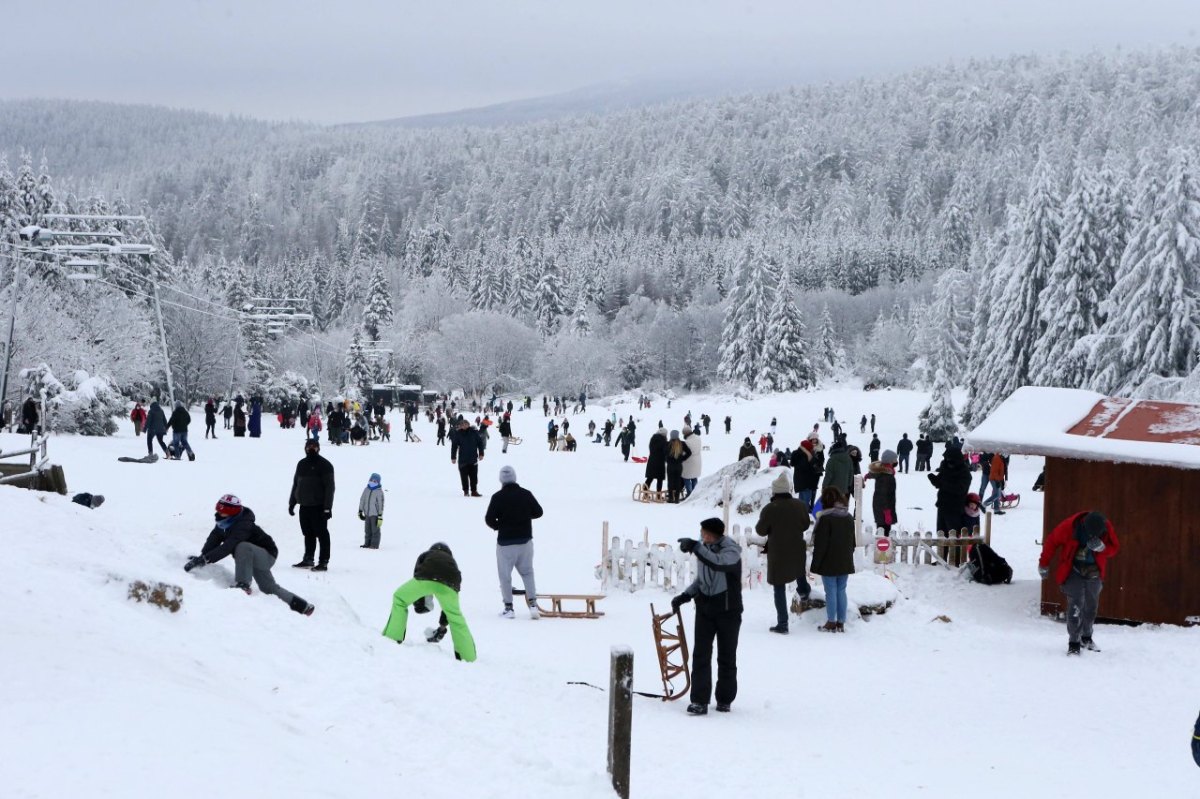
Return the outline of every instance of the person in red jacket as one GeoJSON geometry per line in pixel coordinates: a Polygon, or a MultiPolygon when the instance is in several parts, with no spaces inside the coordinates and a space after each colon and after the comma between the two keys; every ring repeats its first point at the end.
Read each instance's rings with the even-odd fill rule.
{"type": "Polygon", "coordinates": [[[1093,625],[1097,614],[1099,598],[1108,560],[1119,552],[1119,543],[1112,524],[1099,511],[1084,511],[1072,515],[1060,522],[1045,539],[1039,563],[1039,572],[1043,579],[1051,574],[1050,562],[1058,558],[1052,574],[1068,602],[1067,625],[1069,638],[1068,655],[1080,655],[1081,646],[1093,651],[1100,651],[1093,641],[1093,625]]]}

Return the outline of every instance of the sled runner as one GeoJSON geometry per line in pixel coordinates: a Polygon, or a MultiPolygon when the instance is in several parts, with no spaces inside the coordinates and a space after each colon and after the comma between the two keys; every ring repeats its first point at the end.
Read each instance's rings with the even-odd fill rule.
{"type": "Polygon", "coordinates": [[[407,440],[414,443],[421,443],[421,438],[415,433],[411,433],[407,435],[407,440]]]}
{"type": "Polygon", "coordinates": [[[687,695],[691,686],[688,649],[683,619],[678,610],[663,614],[657,614],[651,603],[653,630],[664,689],[663,701],[672,701],[687,695]],[[672,619],[676,620],[675,632],[669,632],[663,629],[664,623],[672,619]],[[673,681],[681,675],[684,679],[684,685],[677,692],[674,688],[673,681]],[[676,662],[670,658],[678,653],[679,658],[676,662]]]}
{"type": "Polygon", "coordinates": [[[1018,507],[1021,499],[1020,494],[1011,493],[1013,494],[1002,494],[1000,500],[1000,504],[1003,509],[1012,509],[1018,507]]]}
{"type": "Polygon", "coordinates": [[[642,483],[636,483],[632,495],[635,501],[650,503],[665,503],[667,500],[667,492],[647,489],[642,483]]]}

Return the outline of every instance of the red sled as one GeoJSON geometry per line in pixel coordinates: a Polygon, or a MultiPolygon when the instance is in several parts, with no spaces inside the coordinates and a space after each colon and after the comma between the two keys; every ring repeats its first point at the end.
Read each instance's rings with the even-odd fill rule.
{"type": "Polygon", "coordinates": [[[647,457],[633,456],[632,461],[639,464],[645,464],[648,459],[647,457]]]}
{"type": "Polygon", "coordinates": [[[1011,494],[1002,494],[1000,500],[1001,507],[1006,510],[1018,507],[1021,499],[1020,495],[1015,493],[1011,494]]]}

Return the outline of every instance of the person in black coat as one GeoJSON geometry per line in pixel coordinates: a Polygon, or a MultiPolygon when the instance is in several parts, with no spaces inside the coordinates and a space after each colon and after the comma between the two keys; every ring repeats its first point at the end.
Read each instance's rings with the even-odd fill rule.
{"type": "Polygon", "coordinates": [[[446,418],[442,415],[438,415],[437,419],[436,434],[436,444],[444,446],[446,441],[446,418]]]}
{"type": "Polygon", "coordinates": [[[186,450],[190,462],[195,460],[195,455],[187,439],[188,430],[191,420],[190,414],[186,409],[182,401],[176,401],[174,410],[167,424],[167,428],[173,432],[173,438],[171,446],[171,451],[177,459],[186,450]]]}
{"type": "Polygon", "coordinates": [[[153,443],[156,438],[165,456],[170,457],[163,437],[167,431],[167,420],[164,412],[157,400],[153,400],[148,408],[145,429],[147,440],[148,455],[153,455],[153,443]]]}
{"type": "Polygon", "coordinates": [[[971,486],[971,475],[960,446],[954,442],[950,442],[946,446],[942,461],[937,472],[928,475],[929,482],[937,489],[937,531],[945,531],[957,529],[957,524],[961,518],[971,486]]]}
{"type": "Polygon", "coordinates": [[[665,458],[668,488],[668,503],[679,503],[683,490],[683,463],[693,455],[690,447],[680,438],[679,431],[672,430],[665,454],[665,458]]]}
{"type": "Polygon", "coordinates": [[[896,446],[896,450],[898,461],[897,472],[907,473],[909,470],[909,462],[910,456],[913,450],[913,443],[908,437],[906,432],[896,446]]]}
{"type": "Polygon", "coordinates": [[[484,445],[479,433],[465,418],[459,418],[457,429],[450,434],[451,448],[450,454],[452,463],[458,466],[461,484],[464,496],[481,497],[478,491],[478,462],[484,458],[484,445]]]}
{"type": "Polygon", "coordinates": [[[216,524],[207,539],[200,554],[189,559],[183,568],[188,572],[219,561],[232,554],[235,562],[235,582],[233,586],[251,595],[251,578],[257,583],[262,593],[275,595],[294,611],[306,616],[312,615],[315,606],[277,585],[271,571],[278,556],[278,550],[272,538],[256,524],[254,512],[244,506],[235,495],[223,495],[217,503],[215,516],[216,524]]]}
{"type": "Polygon", "coordinates": [[[335,488],[334,468],[329,461],[320,456],[320,442],[313,439],[305,439],[305,456],[296,466],[289,502],[288,515],[296,515],[296,506],[300,507],[299,519],[305,547],[303,559],[293,566],[299,568],[310,568],[314,571],[326,571],[330,555],[330,538],[327,524],[331,517],[335,488]],[[319,560],[315,566],[313,560],[318,542],[320,546],[319,560]]]}
{"type": "Polygon", "coordinates": [[[648,445],[649,451],[646,466],[644,487],[649,490],[651,481],[656,481],[656,491],[661,491],[666,475],[666,459],[668,440],[666,430],[660,427],[651,437],[648,445]]]}
{"type": "Polygon", "coordinates": [[[799,499],[803,501],[811,509],[823,472],[823,467],[817,461],[814,451],[814,441],[806,438],[792,455],[794,486],[799,499]]]}
{"type": "Polygon", "coordinates": [[[205,418],[205,440],[211,436],[215,440],[216,410],[215,401],[210,397],[205,404],[204,408],[205,418]]]}
{"type": "Polygon", "coordinates": [[[869,447],[869,462],[875,462],[879,460],[879,454],[881,450],[881,442],[877,434],[873,434],[869,447]]]}
{"type": "Polygon", "coordinates": [[[21,423],[20,425],[24,433],[35,434],[38,430],[39,415],[36,400],[30,395],[22,405],[21,414],[21,423]]]}
{"type": "Polygon", "coordinates": [[[499,472],[501,487],[491,498],[485,514],[485,524],[497,532],[497,565],[504,609],[500,615],[505,618],[514,618],[513,602],[512,573],[514,568],[521,577],[530,617],[537,620],[540,616],[536,603],[537,595],[533,563],[532,521],[543,517],[543,510],[531,491],[518,485],[514,468],[506,464],[499,472]]]}

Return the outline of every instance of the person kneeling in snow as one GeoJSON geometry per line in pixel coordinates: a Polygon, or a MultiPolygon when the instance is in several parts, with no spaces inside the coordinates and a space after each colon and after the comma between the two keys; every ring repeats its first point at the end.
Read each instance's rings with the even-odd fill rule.
{"type": "Polygon", "coordinates": [[[314,605],[282,588],[276,583],[271,571],[278,555],[278,550],[272,538],[256,525],[254,511],[243,506],[240,499],[233,495],[223,495],[216,505],[216,524],[205,543],[201,554],[190,558],[183,568],[188,571],[216,562],[233,553],[235,561],[235,584],[231,587],[241,589],[247,594],[251,593],[250,581],[252,577],[264,594],[273,594],[289,605],[292,610],[307,616],[313,615],[314,605]]]}
{"type": "MultiPolygon", "coordinates": [[[[430,612],[430,598],[435,599],[442,610],[441,628],[449,627],[457,659],[468,662],[476,661],[476,646],[459,605],[459,592],[461,588],[461,573],[448,546],[438,541],[416,559],[413,578],[398,588],[393,597],[393,609],[382,634],[398,643],[405,641],[410,604],[419,613],[430,612]]],[[[429,640],[440,641],[441,635],[435,633],[429,640]]]]}

